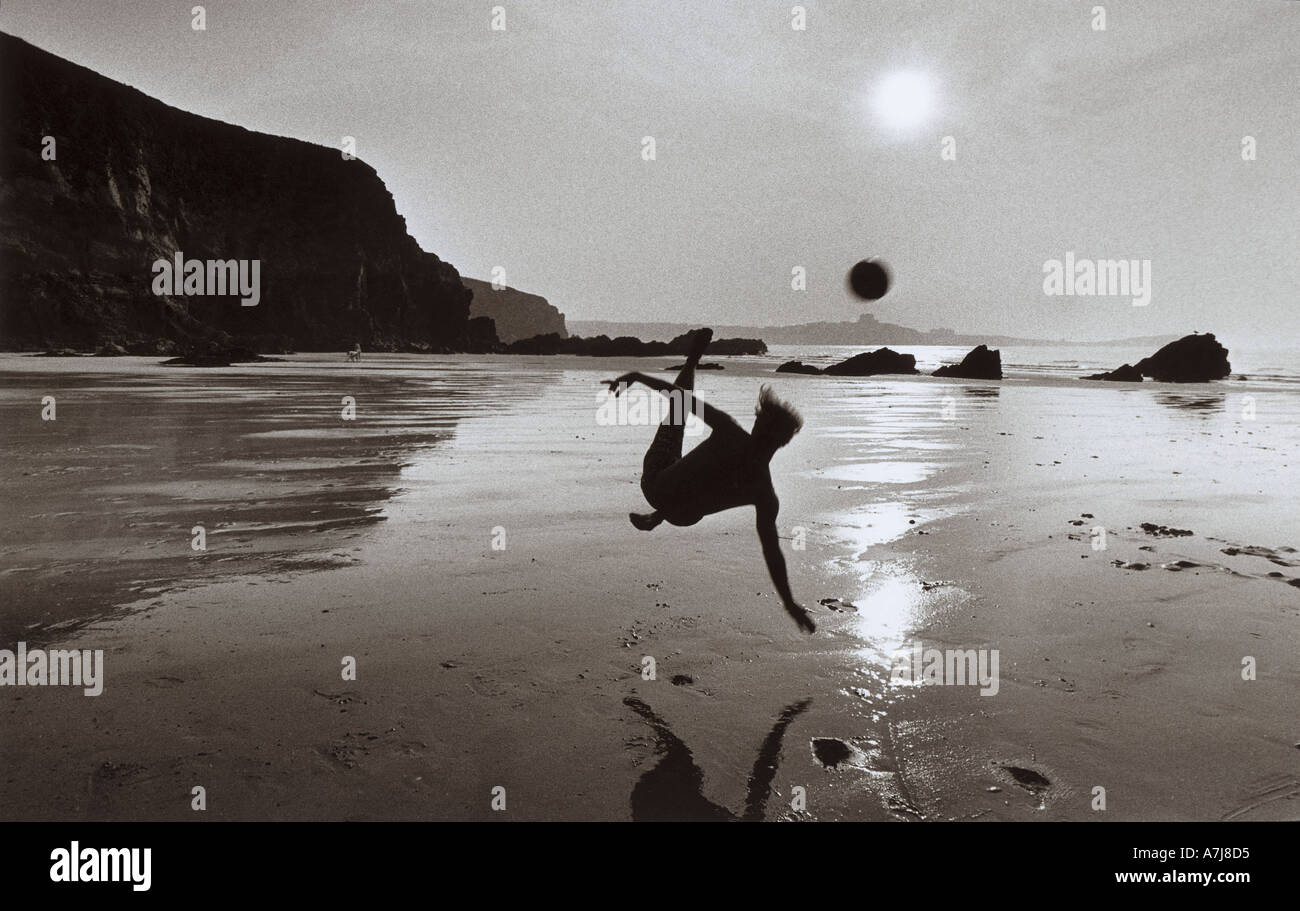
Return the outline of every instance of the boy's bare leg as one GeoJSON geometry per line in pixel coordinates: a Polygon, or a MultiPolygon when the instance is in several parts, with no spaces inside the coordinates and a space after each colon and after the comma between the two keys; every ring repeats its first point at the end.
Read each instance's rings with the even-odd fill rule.
{"type": "MultiPolygon", "coordinates": [[[[648,472],[657,467],[661,469],[681,456],[687,412],[694,406],[692,402],[683,400],[682,396],[674,393],[670,398],[669,413],[661,423],[652,442],[643,465],[643,484],[648,472]]],[[[696,366],[712,338],[712,330],[705,328],[696,331],[690,351],[675,384],[682,389],[693,389],[696,366]]],[[[630,513],[629,517],[633,525],[641,531],[651,531],[664,520],[657,511],[647,514],[630,513]]]]}

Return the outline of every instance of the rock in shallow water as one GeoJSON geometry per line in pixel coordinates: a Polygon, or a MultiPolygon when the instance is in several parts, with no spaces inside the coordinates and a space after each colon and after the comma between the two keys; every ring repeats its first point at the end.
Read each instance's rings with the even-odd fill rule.
{"type": "Polygon", "coordinates": [[[914,355],[902,354],[885,347],[869,352],[861,353],[826,368],[823,372],[828,375],[845,376],[867,376],[883,374],[917,374],[914,355]]]}
{"type": "Polygon", "coordinates": [[[775,372],[780,373],[792,373],[816,375],[823,373],[822,369],[812,365],[805,364],[800,361],[795,360],[786,362],[777,367],[775,372]]]}
{"type": "Polygon", "coordinates": [[[1143,382],[1142,372],[1135,367],[1127,363],[1112,371],[1085,376],[1084,378],[1090,380],[1143,382]]]}
{"type": "Polygon", "coordinates": [[[1002,379],[1000,351],[996,349],[990,349],[985,345],[979,345],[966,355],[959,364],[940,367],[933,375],[937,377],[950,377],[980,379],[1002,379]]]}
{"type": "Polygon", "coordinates": [[[1227,377],[1231,371],[1227,349],[1218,342],[1212,333],[1189,335],[1163,346],[1154,354],[1139,361],[1134,367],[1137,371],[1158,381],[1171,382],[1206,382],[1227,377]]]}

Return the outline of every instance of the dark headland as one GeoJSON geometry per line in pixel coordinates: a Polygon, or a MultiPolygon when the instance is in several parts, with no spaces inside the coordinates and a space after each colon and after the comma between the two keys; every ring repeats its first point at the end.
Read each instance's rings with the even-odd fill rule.
{"type": "Polygon", "coordinates": [[[0,34],[0,180],[8,194],[0,216],[0,334],[9,349],[77,348],[91,351],[111,342],[132,353],[165,353],[197,345],[227,345],[259,351],[340,350],[358,341],[369,348],[463,350],[476,344],[469,317],[471,295],[453,266],[419,247],[374,168],[335,149],[260,133],[179,110],[9,35],[0,34]],[[260,260],[260,304],[244,308],[234,296],[154,295],[151,264],[179,252],[188,260],[260,260]],[[52,160],[44,157],[44,136],[53,137],[52,160]]]}

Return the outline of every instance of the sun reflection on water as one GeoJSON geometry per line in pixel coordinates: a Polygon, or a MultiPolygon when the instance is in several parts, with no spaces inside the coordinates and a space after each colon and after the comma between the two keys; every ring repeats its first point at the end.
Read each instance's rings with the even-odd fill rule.
{"type": "Polygon", "coordinates": [[[960,588],[944,583],[924,581],[911,555],[898,549],[896,544],[909,532],[950,513],[947,509],[919,508],[914,502],[890,501],[862,506],[834,518],[835,534],[841,548],[840,555],[829,561],[832,573],[850,578],[845,597],[855,611],[841,631],[857,641],[850,652],[859,679],[846,691],[882,709],[879,699],[905,683],[889,679],[897,658],[910,650],[914,630],[928,622],[932,614],[961,597],[960,588]],[[874,550],[880,551],[880,556],[868,556],[874,550]],[[887,555],[882,550],[894,542],[887,555]]]}
{"type": "Polygon", "coordinates": [[[906,567],[869,561],[865,566],[870,567],[871,577],[863,579],[863,592],[852,602],[859,608],[850,631],[863,642],[862,658],[888,665],[907,639],[914,624],[923,593],[919,579],[906,567]]]}

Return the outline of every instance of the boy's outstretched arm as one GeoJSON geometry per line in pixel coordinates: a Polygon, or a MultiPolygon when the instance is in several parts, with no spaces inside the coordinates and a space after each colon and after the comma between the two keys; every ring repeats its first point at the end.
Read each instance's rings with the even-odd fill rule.
{"type": "Polygon", "coordinates": [[[757,529],[764,557],[773,582],[786,611],[805,633],[815,632],[816,627],[808,613],[794,600],[788,581],[786,566],[780,547],[780,542],[776,524],[777,511],[775,497],[771,504],[764,504],[757,507],[757,529]]]}

